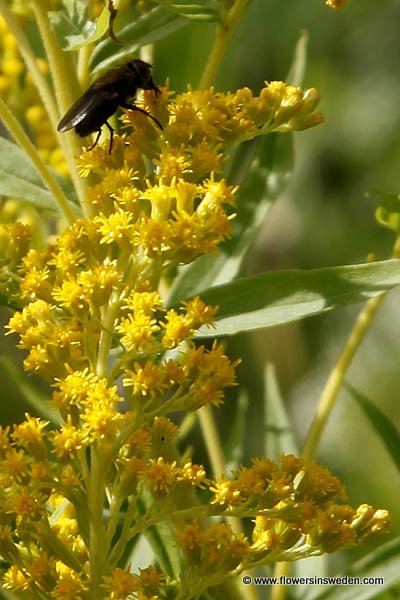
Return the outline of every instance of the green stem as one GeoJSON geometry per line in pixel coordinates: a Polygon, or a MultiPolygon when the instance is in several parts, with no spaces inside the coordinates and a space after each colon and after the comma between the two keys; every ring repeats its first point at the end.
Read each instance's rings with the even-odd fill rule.
{"type": "MultiPolygon", "coordinates": [[[[307,437],[303,452],[303,457],[307,459],[311,459],[316,455],[316,450],[331,413],[339,391],[343,383],[348,370],[357,351],[368,331],[372,323],[374,318],[387,294],[382,294],[367,301],[358,316],[342,351],[328,379],[319,401],[317,409],[307,437]]],[[[396,236],[392,251],[392,258],[400,258],[400,236],[396,236]]]]}
{"type": "Polygon", "coordinates": [[[39,93],[48,116],[53,127],[56,129],[59,117],[57,107],[54,98],[46,81],[39,68],[35,57],[24,34],[20,28],[13,14],[6,4],[5,0],[0,0],[0,12],[6,23],[8,29],[13,36],[17,43],[18,49],[24,61],[28,71],[39,93]]]}
{"type": "MultiPolygon", "coordinates": [[[[78,80],[69,55],[62,51],[59,46],[50,24],[46,8],[42,0],[31,0],[37,23],[45,50],[51,73],[57,101],[59,114],[57,118],[56,123],[52,122],[55,129],[60,115],[64,114],[70,107],[76,98],[79,87],[78,80]]],[[[58,134],[59,141],[70,169],[70,173],[72,179],[83,209],[85,209],[84,199],[86,190],[86,182],[79,176],[76,166],[74,155],[80,153],[81,149],[74,132],[58,134]]]]}
{"type": "Polygon", "coordinates": [[[224,54],[234,32],[240,20],[249,4],[250,0],[236,0],[229,11],[225,20],[222,24],[217,25],[215,41],[206,66],[203,72],[198,89],[205,89],[210,87],[213,83],[224,54]]]}
{"type": "Polygon", "coordinates": [[[89,84],[89,71],[88,64],[89,66],[89,61],[93,48],[92,44],[87,44],[80,49],[78,55],[77,71],[77,75],[81,90],[87,88],[89,84]]]}
{"type": "Polygon", "coordinates": [[[224,473],[225,469],[225,461],[220,437],[216,426],[211,407],[205,406],[198,411],[199,419],[203,437],[206,447],[212,470],[214,477],[224,473]]]}
{"type": "MultiPolygon", "coordinates": [[[[216,426],[211,407],[205,406],[198,411],[200,426],[214,476],[222,475],[225,471],[225,461],[220,437],[216,426]]],[[[227,520],[235,533],[243,532],[240,518],[234,517],[227,517],[227,520]]]]}
{"type": "Polygon", "coordinates": [[[339,391],[342,385],[348,370],[359,347],[366,335],[375,316],[387,294],[383,294],[367,301],[357,318],[343,349],[328,379],[319,401],[318,406],[311,425],[302,454],[305,459],[310,459],[314,458],[320,440],[336,400],[339,391]]]}
{"type": "Polygon", "coordinates": [[[2,99],[0,99],[0,117],[4,124],[8,129],[15,140],[26,153],[29,157],[35,166],[46,187],[50,190],[61,211],[67,220],[71,223],[75,220],[75,216],[69,205],[68,201],[57,181],[53,176],[46,165],[35,147],[32,143],[27,135],[2,99]]]}
{"type": "Polygon", "coordinates": [[[108,360],[111,346],[112,338],[114,334],[114,325],[120,307],[119,294],[114,293],[111,298],[110,303],[107,309],[105,317],[102,323],[102,329],[99,340],[96,369],[96,373],[101,377],[107,377],[107,372],[108,360]]]}
{"type": "Polygon", "coordinates": [[[91,577],[90,599],[95,600],[101,599],[104,595],[102,588],[103,578],[106,571],[106,558],[108,551],[105,538],[105,532],[103,520],[104,480],[104,470],[101,453],[99,448],[94,445],[91,448],[91,460],[88,487],[88,501],[90,516],[89,549],[91,577]]]}

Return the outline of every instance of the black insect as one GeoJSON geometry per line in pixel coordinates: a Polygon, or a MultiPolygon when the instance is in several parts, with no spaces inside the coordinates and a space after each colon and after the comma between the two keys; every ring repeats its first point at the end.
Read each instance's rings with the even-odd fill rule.
{"type": "Polygon", "coordinates": [[[157,96],[161,92],[154,83],[151,73],[151,65],[139,59],[133,59],[127,63],[111,69],[95,80],[87,90],[72,106],[61,120],[56,129],[60,132],[64,132],[73,128],[79,136],[83,137],[98,131],[94,144],[88,150],[94,149],[101,134],[101,129],[104,124],[109,128],[110,136],[109,153],[111,153],[114,130],[108,122],[109,117],[113,115],[118,107],[139,111],[152,119],[162,129],[160,122],[148,112],[132,103],[128,103],[128,99],[134,97],[138,89],[153,90],[157,96]]]}

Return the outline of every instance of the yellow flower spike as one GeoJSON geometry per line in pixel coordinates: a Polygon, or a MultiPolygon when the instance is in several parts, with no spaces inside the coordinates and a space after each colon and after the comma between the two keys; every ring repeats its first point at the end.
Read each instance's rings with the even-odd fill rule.
{"type": "Polygon", "coordinates": [[[120,209],[116,212],[108,216],[102,214],[95,217],[94,221],[101,236],[100,241],[101,244],[111,244],[115,242],[119,244],[122,244],[129,241],[129,233],[131,229],[132,218],[131,214],[120,209]]]}
{"type": "Polygon", "coordinates": [[[151,315],[155,312],[163,311],[162,302],[160,295],[157,291],[145,292],[147,291],[135,291],[134,289],[128,297],[123,300],[122,308],[130,310],[134,312],[137,310],[146,315],[151,315]]]}
{"type": "Polygon", "coordinates": [[[192,162],[186,150],[186,146],[183,144],[177,147],[164,147],[158,158],[156,158],[154,162],[158,169],[158,176],[163,183],[169,185],[176,178],[190,178],[193,173],[192,162]]]}
{"type": "Polygon", "coordinates": [[[45,436],[45,432],[43,431],[49,423],[48,421],[42,421],[38,418],[33,417],[26,413],[25,414],[25,421],[15,426],[12,433],[12,437],[18,445],[23,447],[30,455],[39,460],[47,456],[47,448],[44,440],[45,436]]]}
{"type": "Polygon", "coordinates": [[[144,479],[149,486],[154,495],[164,497],[176,483],[179,473],[179,469],[177,466],[175,461],[171,462],[166,462],[163,457],[159,457],[156,459],[151,459],[146,467],[144,475],[144,479]]]}
{"type": "Polygon", "coordinates": [[[1,266],[7,264],[9,268],[16,266],[26,254],[32,237],[32,230],[30,226],[17,221],[16,223],[0,224],[0,262],[1,266]]]}
{"type": "Polygon", "coordinates": [[[72,424],[72,419],[70,415],[68,415],[67,420],[59,429],[52,432],[51,439],[53,450],[56,457],[60,459],[66,459],[72,457],[77,454],[78,451],[87,444],[85,437],[85,432],[79,427],[72,424]]]}
{"type": "Polygon", "coordinates": [[[21,283],[21,290],[23,297],[29,299],[31,302],[37,299],[40,299],[50,303],[52,297],[51,293],[52,291],[52,287],[49,280],[50,274],[50,270],[46,267],[42,269],[38,269],[34,268],[29,271],[21,283]]]}
{"type": "Polygon", "coordinates": [[[186,319],[185,315],[179,314],[173,309],[170,309],[166,314],[165,321],[161,324],[164,330],[164,334],[162,340],[163,344],[166,349],[170,349],[178,346],[180,342],[192,336],[194,330],[190,322],[186,319]]]}
{"type": "Polygon", "coordinates": [[[27,521],[38,521],[42,518],[46,518],[47,514],[46,503],[47,497],[44,492],[36,491],[29,492],[28,489],[21,486],[21,488],[12,492],[7,499],[7,507],[9,512],[14,513],[14,515],[18,520],[23,519],[27,521]]]}
{"type": "Polygon", "coordinates": [[[126,369],[125,373],[127,377],[124,377],[122,382],[125,387],[132,387],[132,395],[140,398],[153,399],[163,393],[168,388],[168,383],[163,368],[151,361],[147,361],[143,367],[138,363],[135,363],[133,369],[126,369]]]}
{"type": "Polygon", "coordinates": [[[218,174],[222,171],[223,155],[220,151],[222,144],[218,144],[214,147],[210,144],[208,140],[202,140],[190,149],[192,177],[194,181],[198,181],[209,173],[213,172],[218,174]]]}
{"type": "Polygon", "coordinates": [[[206,472],[203,466],[199,465],[193,464],[191,460],[186,460],[180,470],[179,476],[179,480],[184,481],[190,482],[193,487],[203,488],[207,486],[210,482],[207,478],[206,472]]]}
{"type": "Polygon", "coordinates": [[[101,306],[107,303],[113,291],[116,290],[118,284],[121,278],[121,273],[117,268],[116,261],[111,261],[107,259],[97,266],[92,270],[87,270],[80,273],[77,279],[78,284],[82,286],[84,296],[96,305],[101,306]]]}
{"type": "Polygon", "coordinates": [[[27,571],[32,579],[40,588],[48,593],[52,590],[56,582],[56,578],[55,559],[48,556],[43,552],[39,552],[38,556],[34,557],[33,559],[27,567],[27,571]]]}
{"type": "Polygon", "coordinates": [[[242,500],[240,490],[238,490],[234,481],[226,479],[225,477],[221,477],[210,487],[210,491],[214,494],[210,502],[213,505],[217,505],[218,513],[227,508],[231,508],[240,504],[242,500]]]}
{"type": "Polygon", "coordinates": [[[103,583],[102,587],[107,590],[109,600],[124,600],[139,589],[139,577],[119,568],[114,568],[109,575],[103,577],[103,583]]]}
{"type": "Polygon", "coordinates": [[[101,403],[99,405],[95,406],[86,407],[81,417],[81,419],[85,433],[84,440],[91,443],[108,441],[109,442],[115,439],[116,434],[119,430],[119,423],[123,420],[123,416],[110,406],[102,406],[101,403]]]}
{"type": "Polygon", "coordinates": [[[176,202],[176,210],[177,214],[185,214],[192,215],[194,210],[194,206],[195,200],[202,188],[193,183],[188,182],[181,179],[176,179],[178,180],[174,180],[174,186],[176,202]]]}
{"type": "Polygon", "coordinates": [[[87,596],[89,586],[81,579],[80,574],[79,574],[71,570],[67,573],[60,575],[56,585],[52,591],[52,597],[56,600],[81,600],[87,596]]]}
{"type": "Polygon", "coordinates": [[[9,567],[5,572],[3,576],[2,582],[3,586],[7,589],[18,590],[28,590],[29,581],[22,570],[15,564],[9,567]]]}
{"type": "Polygon", "coordinates": [[[175,196],[173,187],[160,183],[152,185],[150,181],[146,181],[147,189],[142,193],[141,197],[149,202],[151,218],[153,221],[158,223],[166,220],[170,215],[171,206],[174,200],[175,196]]]}
{"type": "Polygon", "coordinates": [[[374,510],[370,505],[363,504],[358,507],[352,520],[351,527],[356,530],[358,535],[363,539],[364,543],[375,534],[378,534],[387,531],[391,523],[391,519],[387,510],[374,510]]]}
{"type": "Polygon", "coordinates": [[[136,351],[137,353],[150,351],[155,343],[155,334],[161,329],[156,320],[149,315],[137,309],[134,314],[130,314],[126,317],[123,317],[120,322],[116,327],[116,331],[121,335],[120,342],[127,351],[136,351]]]}

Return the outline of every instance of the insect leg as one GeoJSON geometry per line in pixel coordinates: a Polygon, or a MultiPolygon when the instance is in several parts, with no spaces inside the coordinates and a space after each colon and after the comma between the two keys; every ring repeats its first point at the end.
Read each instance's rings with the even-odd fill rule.
{"type": "Polygon", "coordinates": [[[114,130],[108,122],[109,121],[105,121],[105,123],[108,128],[110,132],[110,139],[109,150],[109,154],[111,154],[113,139],[113,134],[114,130]]]}
{"type": "Polygon", "coordinates": [[[146,110],[139,107],[133,104],[127,104],[123,105],[120,105],[124,108],[140,112],[145,115],[152,119],[159,127],[160,129],[164,129],[163,128],[160,122],[146,110]]]}
{"type": "Polygon", "coordinates": [[[92,150],[97,144],[98,141],[101,134],[101,128],[100,128],[97,133],[97,135],[95,141],[87,150],[88,151],[92,150]]]}

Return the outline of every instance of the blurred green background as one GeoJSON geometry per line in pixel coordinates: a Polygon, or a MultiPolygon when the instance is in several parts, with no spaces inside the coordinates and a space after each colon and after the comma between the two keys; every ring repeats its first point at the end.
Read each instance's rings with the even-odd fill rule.
{"type": "MultiPolygon", "coordinates": [[[[295,46],[303,29],[309,34],[308,59],[304,87],[317,87],[322,97],[320,107],[325,116],[325,123],[313,129],[295,134],[295,170],[289,187],[276,203],[255,244],[245,270],[250,274],[271,269],[308,268],[363,262],[370,251],[380,258],[390,257],[393,236],[374,221],[375,200],[365,194],[376,188],[391,192],[400,192],[400,35],[400,5],[398,0],[350,0],[347,9],[332,11],[320,0],[253,0],[229,47],[215,85],[216,89],[229,91],[247,85],[257,93],[265,80],[284,79],[290,67],[295,46]]],[[[262,428],[264,368],[268,361],[274,365],[278,383],[300,451],[325,381],[361,307],[353,306],[299,322],[227,341],[232,356],[241,356],[240,378],[247,388],[247,428],[244,434],[245,448],[240,459],[244,462],[263,451],[262,428]]],[[[346,485],[351,504],[364,502],[389,509],[393,517],[393,535],[400,533],[400,478],[382,444],[349,394],[342,391],[316,458],[336,473],[346,485]]],[[[399,393],[400,381],[400,319],[398,313],[399,293],[395,291],[386,300],[348,375],[348,380],[370,398],[400,427],[399,393]]],[[[179,91],[197,85],[213,40],[214,24],[192,23],[156,44],[154,53],[155,79],[158,83],[169,77],[171,88],[179,91]]],[[[8,373],[1,365],[2,385],[1,421],[7,423],[21,418],[27,406],[8,373]]],[[[224,438],[229,437],[232,409],[238,399],[228,400],[217,416],[224,438]]],[[[15,336],[1,339],[1,354],[19,363],[22,354],[14,349],[15,336]]],[[[360,554],[359,550],[334,556],[330,567],[332,571],[343,569],[360,554]]],[[[2,313],[2,321],[7,322],[7,314],[2,313]]]]}

